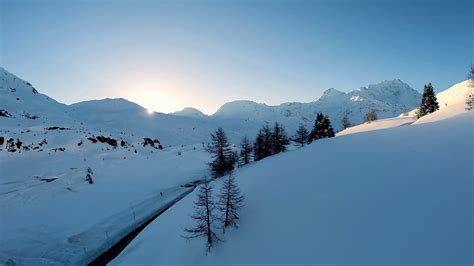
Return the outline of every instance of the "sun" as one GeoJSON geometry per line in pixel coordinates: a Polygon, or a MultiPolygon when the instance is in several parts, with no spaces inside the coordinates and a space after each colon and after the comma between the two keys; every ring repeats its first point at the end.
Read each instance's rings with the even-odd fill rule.
{"type": "Polygon", "coordinates": [[[150,109],[146,109],[145,111],[147,115],[153,115],[154,113],[154,111],[150,109]]]}

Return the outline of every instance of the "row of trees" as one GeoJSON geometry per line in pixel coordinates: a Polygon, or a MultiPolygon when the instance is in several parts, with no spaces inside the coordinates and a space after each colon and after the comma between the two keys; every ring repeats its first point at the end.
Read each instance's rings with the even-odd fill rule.
{"type": "Polygon", "coordinates": [[[288,145],[290,141],[284,129],[277,121],[272,129],[266,125],[262,127],[259,131],[257,135],[253,146],[253,150],[254,160],[257,161],[269,156],[277,154],[286,151],[286,145],[288,145]]]}
{"type": "Polygon", "coordinates": [[[206,238],[207,242],[207,252],[209,252],[216,241],[220,240],[215,231],[220,228],[225,234],[225,229],[229,227],[238,227],[238,221],[240,218],[239,212],[243,205],[244,198],[231,172],[230,172],[226,181],[225,180],[217,197],[217,202],[213,195],[213,187],[205,177],[204,184],[200,186],[197,196],[197,200],[194,203],[194,212],[191,216],[195,223],[192,227],[184,229],[185,233],[185,238],[193,239],[194,238],[206,238]]]}
{"type": "MultiPolygon", "coordinates": [[[[233,147],[228,141],[226,134],[222,128],[218,128],[215,132],[211,134],[211,142],[206,149],[211,154],[213,159],[210,165],[210,170],[214,178],[228,175],[221,188],[216,201],[213,195],[213,188],[206,177],[204,182],[199,188],[196,201],[194,203],[194,213],[190,216],[195,222],[193,226],[184,229],[186,238],[206,238],[207,242],[207,251],[209,252],[214,244],[219,238],[216,233],[216,228],[222,228],[224,234],[227,227],[238,227],[238,221],[240,217],[239,212],[243,205],[244,198],[232,174],[234,168],[237,161],[242,165],[249,164],[252,160],[252,154],[254,160],[257,161],[269,156],[286,151],[286,147],[290,142],[285,130],[279,123],[275,123],[271,129],[268,125],[263,126],[259,131],[253,144],[253,146],[247,137],[244,137],[240,145],[240,156],[234,151],[233,147]]],[[[315,140],[322,138],[334,137],[334,131],[331,125],[329,118],[318,112],[313,129],[310,134],[303,125],[299,127],[294,140],[304,146],[305,143],[310,143],[315,140]]]]}
{"type": "MultiPolygon", "coordinates": [[[[240,154],[235,153],[233,146],[228,141],[226,134],[222,128],[218,128],[215,132],[211,134],[211,142],[206,149],[212,156],[212,161],[210,164],[211,172],[213,177],[220,177],[225,175],[233,170],[237,161],[241,165],[249,164],[252,160],[257,161],[270,156],[286,151],[286,146],[290,143],[290,139],[287,134],[283,126],[276,122],[272,128],[265,124],[259,131],[253,143],[245,136],[240,143],[240,154]]],[[[335,136],[334,130],[328,117],[318,112],[312,131],[310,132],[302,125],[300,125],[293,139],[297,143],[301,146],[322,138],[329,138],[335,136]]]]}

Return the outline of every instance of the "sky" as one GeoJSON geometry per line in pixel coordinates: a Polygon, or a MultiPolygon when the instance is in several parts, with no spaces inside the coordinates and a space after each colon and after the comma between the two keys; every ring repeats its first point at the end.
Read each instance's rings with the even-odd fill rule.
{"type": "Polygon", "coordinates": [[[155,111],[169,113],[190,106],[212,115],[224,102],[244,99],[273,105],[293,101],[308,102],[317,100],[328,87],[348,91],[386,80],[399,78],[421,92],[425,83],[431,82],[437,92],[466,79],[469,67],[474,58],[473,31],[474,3],[470,0],[412,0],[324,0],[304,1],[294,0],[237,1],[225,0],[203,1],[131,1],[81,0],[77,1],[55,0],[0,0],[0,65],[12,73],[30,82],[41,92],[61,102],[69,104],[85,100],[122,97],[155,111]]]}

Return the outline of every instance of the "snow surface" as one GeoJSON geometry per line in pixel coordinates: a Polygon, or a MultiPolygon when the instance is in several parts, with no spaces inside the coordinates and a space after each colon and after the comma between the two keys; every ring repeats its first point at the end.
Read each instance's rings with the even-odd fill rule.
{"type": "Polygon", "coordinates": [[[352,127],[346,129],[336,134],[339,136],[388,128],[408,125],[413,123],[418,124],[445,119],[467,112],[466,107],[466,100],[469,93],[473,93],[474,89],[469,80],[467,80],[462,82],[458,83],[436,95],[440,109],[428,116],[425,116],[419,119],[416,118],[416,108],[410,111],[400,115],[401,116],[385,119],[381,119],[374,121],[365,123],[352,127]]]}
{"type": "MultiPolygon", "coordinates": [[[[140,234],[113,263],[118,265],[197,264],[234,265],[251,264],[417,264],[472,265],[473,261],[473,216],[473,129],[469,125],[473,122],[474,112],[466,112],[444,120],[349,135],[318,141],[301,149],[274,156],[238,170],[236,177],[246,197],[246,205],[241,213],[240,228],[219,235],[223,240],[206,256],[204,239],[190,241],[183,238],[183,228],[192,224],[191,217],[196,192],[192,193],[168,210],[140,234]]],[[[216,180],[215,185],[219,187],[221,182],[216,180]]]]}
{"type": "Polygon", "coordinates": [[[17,153],[0,152],[0,184],[0,264],[10,262],[21,264],[60,264],[85,264],[109,248],[112,244],[164,206],[190,189],[182,185],[202,178],[207,172],[208,154],[202,146],[186,146],[166,149],[162,151],[138,146],[138,154],[122,148],[109,149],[106,144],[93,144],[85,140],[82,146],[78,147],[74,132],[48,132],[48,147],[66,147],[65,152],[37,151],[17,153]],[[92,185],[85,182],[86,168],[91,167],[94,172],[92,185]],[[71,140],[69,145],[63,144],[66,139],[71,140]]]}
{"type": "MultiPolygon", "coordinates": [[[[115,262],[124,264],[191,263],[237,264],[241,263],[348,262],[445,262],[466,261],[465,250],[472,250],[472,232],[465,228],[467,219],[472,226],[472,114],[461,107],[467,83],[461,83],[439,95],[440,110],[415,122],[411,111],[404,117],[381,120],[351,128],[339,133],[337,138],[322,140],[305,148],[272,157],[238,170],[237,177],[248,197],[240,229],[228,233],[209,256],[204,256],[203,241],[186,241],[180,237],[183,228],[189,225],[192,203],[196,195],[192,193],[162,215],[137,238],[115,262]],[[375,129],[379,131],[341,136],[375,129]],[[425,159],[428,165],[419,165],[425,159]]],[[[0,145],[0,264],[85,264],[110,247],[115,241],[173,200],[189,192],[188,183],[200,179],[208,173],[207,163],[210,159],[204,147],[209,140],[209,133],[221,125],[235,144],[246,134],[252,139],[262,124],[280,121],[291,135],[300,123],[312,126],[316,112],[321,111],[329,115],[336,127],[340,117],[347,113],[352,123],[360,121],[367,110],[375,109],[381,118],[394,116],[412,109],[419,103],[420,94],[399,80],[387,81],[348,93],[330,89],[317,101],[310,103],[286,103],[279,106],[271,106],[245,101],[227,103],[215,115],[200,117],[196,109],[186,109],[177,114],[148,113],[143,107],[123,99],[106,99],[64,105],[38,92],[31,84],[0,68],[0,109],[9,111],[8,117],[0,117],[0,136],[20,140],[32,149],[8,153],[6,144],[0,145]],[[104,143],[93,143],[87,138],[101,135],[126,142],[125,146],[113,147],[104,143]],[[145,137],[160,140],[164,150],[142,145],[145,137]],[[87,184],[84,179],[88,166],[94,171],[94,185],[87,184]],[[64,127],[64,130],[49,130],[48,127],[64,127]],[[39,145],[45,139],[47,144],[39,145]]]]}
{"type": "Polygon", "coordinates": [[[426,123],[446,119],[457,115],[466,112],[466,100],[469,93],[473,94],[474,88],[470,81],[471,80],[466,80],[466,81],[456,84],[450,88],[437,94],[436,96],[439,104],[440,109],[428,116],[422,117],[415,122],[417,124],[426,123]]]}

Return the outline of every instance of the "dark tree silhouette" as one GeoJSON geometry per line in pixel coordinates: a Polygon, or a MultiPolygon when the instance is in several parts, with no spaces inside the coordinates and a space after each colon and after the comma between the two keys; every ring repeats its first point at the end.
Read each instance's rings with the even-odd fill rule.
{"type": "Polygon", "coordinates": [[[184,237],[190,239],[204,237],[207,239],[207,252],[210,251],[215,241],[220,239],[216,235],[213,230],[213,223],[218,219],[213,212],[216,206],[213,200],[212,193],[213,189],[206,177],[204,183],[204,184],[200,186],[197,195],[197,199],[194,203],[194,214],[190,217],[195,221],[195,225],[193,227],[184,229],[186,235],[184,237]]]}
{"type": "Polygon", "coordinates": [[[323,115],[322,113],[318,113],[315,122],[313,129],[310,135],[309,142],[311,142],[318,139],[334,137],[335,135],[333,128],[332,129],[331,123],[328,117],[323,115]]]}
{"type": "Polygon", "coordinates": [[[94,174],[91,168],[89,167],[88,166],[85,180],[90,184],[94,184],[93,183],[92,175],[94,174]]]}
{"type": "Polygon", "coordinates": [[[238,227],[239,213],[240,210],[243,206],[244,197],[236,183],[235,178],[231,172],[228,177],[224,182],[219,195],[218,208],[221,214],[220,220],[222,221],[223,232],[225,232],[225,229],[230,226],[238,227]]]}
{"type": "Polygon", "coordinates": [[[349,120],[348,115],[349,114],[345,113],[341,120],[341,125],[343,131],[345,129],[351,127],[351,124],[349,120]]]}
{"type": "MultiPolygon", "coordinates": [[[[474,90],[472,89],[470,89],[467,96],[466,97],[466,105],[467,105],[466,109],[468,110],[472,110],[474,107],[474,90]]],[[[469,82],[469,87],[474,88],[474,64],[471,64],[470,71],[468,76],[469,82]]]]}
{"type": "Polygon", "coordinates": [[[309,134],[308,130],[306,128],[303,124],[300,124],[298,130],[297,128],[296,134],[294,138],[295,142],[299,144],[302,147],[308,142],[309,134]]]}
{"type": "Polygon", "coordinates": [[[277,122],[275,122],[275,123],[272,134],[271,145],[272,145],[271,152],[272,155],[282,152],[286,151],[286,144],[287,146],[289,144],[289,140],[285,131],[283,127],[277,122]]]}
{"type": "Polygon", "coordinates": [[[426,115],[434,112],[439,109],[439,105],[432,86],[430,82],[429,84],[424,86],[424,92],[423,90],[422,100],[417,112],[417,117],[419,118],[426,115]]]}
{"type": "Polygon", "coordinates": [[[272,146],[273,148],[272,141],[273,134],[272,132],[268,125],[264,125],[259,131],[259,132],[256,137],[256,140],[254,144],[254,160],[257,161],[272,155],[272,146]]]}
{"type": "Polygon", "coordinates": [[[364,122],[369,122],[376,121],[378,118],[377,114],[374,110],[370,110],[365,114],[364,118],[364,122]]]}
{"type": "Polygon", "coordinates": [[[240,143],[241,148],[240,153],[240,164],[243,165],[249,164],[251,160],[252,152],[253,150],[252,145],[247,137],[245,136],[242,140],[241,145],[240,143]]]}
{"type": "Polygon", "coordinates": [[[233,151],[231,146],[228,142],[225,132],[222,128],[218,128],[213,135],[211,132],[211,144],[209,145],[207,150],[212,154],[213,160],[210,164],[212,174],[214,177],[218,177],[223,176],[233,169],[237,158],[237,154],[233,151]]]}

